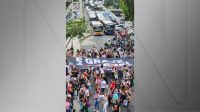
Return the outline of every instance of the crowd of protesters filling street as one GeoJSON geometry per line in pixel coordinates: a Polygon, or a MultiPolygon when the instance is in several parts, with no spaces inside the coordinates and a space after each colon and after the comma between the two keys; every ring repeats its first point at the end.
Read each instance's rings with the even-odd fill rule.
{"type": "Polygon", "coordinates": [[[95,44],[90,50],[86,50],[82,48],[75,51],[73,48],[67,49],[66,54],[66,108],[66,112],[92,112],[90,111],[97,112],[127,112],[131,110],[129,104],[134,101],[134,67],[125,64],[121,67],[116,66],[112,66],[110,70],[106,70],[106,67],[102,64],[98,66],[89,66],[83,69],[78,68],[74,65],[69,63],[67,59],[70,57],[91,58],[134,58],[134,41],[130,36],[122,37],[118,36],[120,35],[115,34],[113,38],[107,42],[100,49],[96,49],[95,44]]]}

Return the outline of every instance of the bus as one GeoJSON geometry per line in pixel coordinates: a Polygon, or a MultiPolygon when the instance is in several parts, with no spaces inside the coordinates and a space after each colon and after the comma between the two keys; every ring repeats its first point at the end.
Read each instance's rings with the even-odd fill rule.
{"type": "Polygon", "coordinates": [[[96,14],[99,21],[106,19],[102,14],[100,11],[96,11],[96,14]]]}
{"type": "Polygon", "coordinates": [[[96,0],[96,2],[100,5],[104,5],[104,0],[96,0]]]}
{"type": "Polygon", "coordinates": [[[109,9],[115,16],[120,17],[122,16],[122,10],[120,9],[109,9]]]}
{"type": "Polygon", "coordinates": [[[103,23],[104,29],[104,33],[108,35],[113,35],[114,33],[115,27],[115,23],[111,22],[113,21],[107,20],[101,20],[102,25],[103,23]]]}
{"type": "Polygon", "coordinates": [[[105,12],[103,11],[96,11],[97,19],[98,17],[99,21],[104,20],[110,20],[109,15],[105,15],[105,12]]]}
{"type": "Polygon", "coordinates": [[[89,5],[89,8],[93,11],[94,11],[95,5],[93,1],[90,1],[88,7],[89,5]]]}
{"type": "Polygon", "coordinates": [[[94,11],[92,11],[89,13],[89,17],[90,21],[94,21],[98,20],[98,19],[94,11]]]}
{"type": "Polygon", "coordinates": [[[93,35],[98,36],[102,36],[103,34],[103,24],[99,21],[91,21],[91,25],[93,29],[93,35]]]}

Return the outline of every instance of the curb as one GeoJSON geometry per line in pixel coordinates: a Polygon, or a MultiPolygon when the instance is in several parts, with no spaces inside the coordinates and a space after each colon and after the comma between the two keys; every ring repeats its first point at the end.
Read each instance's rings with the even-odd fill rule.
{"type": "Polygon", "coordinates": [[[84,37],[84,38],[80,40],[81,42],[87,38],[93,35],[90,34],[84,37]]]}

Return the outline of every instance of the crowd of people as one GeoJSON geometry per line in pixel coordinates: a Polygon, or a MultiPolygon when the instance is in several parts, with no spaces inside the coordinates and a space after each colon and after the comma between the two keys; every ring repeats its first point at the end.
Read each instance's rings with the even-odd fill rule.
{"type": "Polygon", "coordinates": [[[104,47],[101,47],[100,50],[97,50],[94,44],[93,49],[89,50],[81,49],[80,50],[78,49],[75,53],[73,48],[68,49],[66,53],[66,57],[71,57],[75,56],[75,57],[92,58],[115,58],[130,57],[134,58],[134,40],[132,38],[128,37],[124,38],[120,38],[116,35],[113,39],[105,43],[104,47]]]}
{"type": "MultiPolygon", "coordinates": [[[[134,70],[133,66],[124,65],[121,69],[119,69],[113,65],[112,70],[108,71],[102,64],[98,67],[90,66],[86,69],[79,69],[75,66],[69,64],[66,60],[66,66],[67,64],[66,71],[66,112],[88,112],[92,109],[96,112],[100,111],[105,112],[120,112],[118,111],[124,112],[129,110],[129,104],[133,101],[134,95],[134,88],[133,90],[134,82],[134,70]],[[78,111],[77,109],[75,105],[77,105],[81,108],[78,111]],[[73,104],[75,99],[79,104],[73,104]]],[[[66,53],[66,58],[71,57],[94,58],[113,58],[130,57],[134,58],[134,50],[133,45],[134,47],[134,41],[128,37],[121,38],[116,35],[113,39],[105,43],[104,47],[99,50],[97,50],[95,46],[90,50],[81,49],[74,52],[73,48],[68,49],[66,53]]]]}

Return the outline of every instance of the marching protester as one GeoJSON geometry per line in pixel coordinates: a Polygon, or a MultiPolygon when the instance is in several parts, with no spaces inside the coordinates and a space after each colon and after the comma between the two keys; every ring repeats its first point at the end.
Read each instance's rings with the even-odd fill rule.
{"type": "Polygon", "coordinates": [[[98,91],[94,96],[95,102],[94,106],[95,104],[95,110],[98,111],[99,111],[100,107],[99,104],[100,100],[100,96],[98,95],[100,95],[98,91]]]}
{"type": "Polygon", "coordinates": [[[106,81],[102,78],[100,84],[101,92],[103,95],[105,90],[107,83],[106,85],[106,81]]]}
{"type": "Polygon", "coordinates": [[[103,108],[103,112],[107,112],[108,102],[108,95],[106,94],[105,93],[103,97],[104,103],[103,108]]]}

